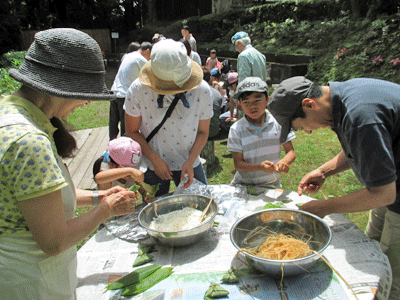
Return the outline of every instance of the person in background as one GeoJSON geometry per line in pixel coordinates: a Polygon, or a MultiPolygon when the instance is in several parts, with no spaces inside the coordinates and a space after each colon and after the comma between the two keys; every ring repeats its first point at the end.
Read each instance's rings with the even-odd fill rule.
{"type": "Polygon", "coordinates": [[[288,173],[290,164],[295,160],[296,156],[291,140],[295,138],[294,132],[290,132],[284,141],[280,141],[282,127],[266,109],[268,102],[268,86],[264,81],[257,77],[249,77],[240,82],[234,97],[240,103],[245,115],[230,127],[227,146],[227,150],[232,152],[236,172],[231,184],[249,184],[266,187],[271,186],[275,188],[281,188],[279,173],[288,173]],[[285,156],[281,159],[281,146],[285,152],[285,156]]]}
{"type": "Polygon", "coordinates": [[[170,185],[170,180],[174,180],[176,187],[188,174],[188,180],[183,184],[184,189],[190,186],[194,178],[207,185],[207,179],[199,156],[207,141],[212,113],[212,99],[209,85],[203,80],[203,73],[201,67],[188,57],[187,51],[183,43],[168,39],[156,43],[152,50],[151,58],[142,69],[139,76],[130,87],[127,93],[125,104],[127,135],[136,141],[141,145],[144,160],[148,166],[144,182],[151,185],[161,184],[155,196],[168,194],[170,185]],[[163,125],[159,127],[161,122],[173,101],[177,101],[176,106],[169,117],[163,125]],[[152,133],[156,127],[160,128],[154,135],[152,133]]]}
{"type": "Polygon", "coordinates": [[[126,53],[122,56],[121,61],[122,62],[124,58],[125,58],[127,54],[138,50],[140,49],[140,44],[137,42],[133,42],[128,45],[126,53]]]}
{"type": "MultiPolygon", "coordinates": [[[[141,159],[141,148],[139,144],[128,137],[121,137],[111,140],[108,144],[108,149],[95,162],[93,166],[93,172],[94,180],[97,184],[98,190],[105,190],[117,185],[125,188],[129,188],[136,184],[140,185],[144,179],[144,173],[147,169],[147,167],[141,159]],[[102,163],[107,164],[107,168],[101,170],[102,163]]],[[[141,188],[139,190],[144,200],[147,200],[145,191],[141,188]]]]}
{"type": "Polygon", "coordinates": [[[216,55],[216,51],[217,50],[213,49],[210,52],[210,56],[207,58],[206,62],[205,67],[209,72],[214,68],[216,68],[219,61],[216,55]]]}
{"type": "Polygon", "coordinates": [[[210,71],[211,81],[211,86],[219,92],[223,98],[224,101],[227,98],[225,89],[223,89],[224,82],[222,81],[221,80],[221,73],[219,69],[218,68],[214,68],[210,71]]]}
{"type": "Polygon", "coordinates": [[[235,118],[241,119],[244,114],[240,104],[233,96],[235,94],[238,83],[238,72],[228,72],[227,75],[227,79],[225,83],[226,90],[227,92],[227,96],[229,100],[228,107],[229,105],[229,110],[221,114],[219,118],[220,120],[221,128],[222,128],[228,131],[231,125],[231,121],[235,118]]]}
{"type": "MultiPolygon", "coordinates": [[[[212,140],[217,137],[220,132],[220,124],[219,117],[221,113],[222,100],[222,96],[221,95],[216,89],[212,88],[210,88],[213,101],[213,115],[210,120],[209,136],[208,140],[212,140]]],[[[204,72],[203,70],[203,80],[211,84],[211,77],[210,72],[204,72]]]]}
{"type": "Polygon", "coordinates": [[[185,46],[186,47],[188,56],[194,61],[200,65],[198,66],[202,66],[202,62],[200,57],[198,53],[194,51],[192,51],[191,47],[188,41],[187,40],[183,40],[182,42],[185,46]]]}
{"type": "Polygon", "coordinates": [[[182,41],[185,40],[186,40],[189,42],[192,51],[197,52],[197,43],[195,39],[191,33],[189,27],[190,26],[184,25],[181,30],[182,38],[183,36],[182,41]]]}
{"type": "Polygon", "coordinates": [[[126,54],[139,50],[141,45],[137,42],[131,42],[128,46],[126,54]]]}
{"type": "Polygon", "coordinates": [[[272,95],[269,109],[282,126],[281,140],[286,138],[287,132],[292,128],[311,134],[313,130],[320,128],[331,128],[338,137],[342,150],[338,155],[304,176],[298,185],[298,193],[315,193],[320,189],[327,178],[351,168],[358,179],[365,187],[345,196],[323,200],[312,200],[299,207],[322,218],[328,214],[357,212],[371,210],[366,232],[367,236],[379,242],[383,252],[387,255],[392,269],[392,285],[389,299],[400,299],[400,171],[400,85],[388,81],[366,78],[356,78],[343,82],[330,82],[324,87],[301,76],[297,76],[282,81],[272,95]]]}
{"type": "Polygon", "coordinates": [[[243,80],[248,77],[259,77],[265,82],[267,78],[266,71],[266,57],[251,45],[251,40],[246,32],[241,31],[236,33],[231,39],[232,43],[235,48],[239,53],[237,63],[237,71],[239,75],[238,81],[239,83],[243,80]]]}
{"type": "Polygon", "coordinates": [[[139,75],[140,70],[143,66],[150,58],[152,44],[148,42],[143,42],[138,50],[127,54],[122,61],[117,73],[113,84],[111,90],[115,92],[117,97],[116,99],[110,102],[109,121],[109,140],[116,139],[119,133],[121,137],[125,135],[125,114],[123,107],[127,90],[132,83],[139,75]]]}
{"type": "Polygon", "coordinates": [[[76,148],[76,140],[66,129],[61,119],[65,119],[77,108],[88,104],[92,101],[109,101],[115,98],[114,94],[107,89],[105,82],[105,68],[100,47],[89,35],[75,29],[59,28],[37,32],[33,42],[26,53],[24,61],[18,69],[9,69],[9,75],[23,85],[13,94],[0,96],[0,131],[1,136],[0,173],[2,173],[0,207],[0,287],[2,299],[30,299],[53,300],[76,299],[75,290],[78,284],[76,245],[81,242],[102,223],[113,216],[133,213],[137,199],[136,193],[117,187],[102,191],[76,190],[62,158],[70,157],[76,148]],[[88,212],[75,218],[76,206],[94,205],[88,212]]]}
{"type": "Polygon", "coordinates": [[[152,38],[152,43],[154,44],[160,41],[161,40],[167,39],[164,36],[164,35],[157,33],[156,32],[152,38]]]}

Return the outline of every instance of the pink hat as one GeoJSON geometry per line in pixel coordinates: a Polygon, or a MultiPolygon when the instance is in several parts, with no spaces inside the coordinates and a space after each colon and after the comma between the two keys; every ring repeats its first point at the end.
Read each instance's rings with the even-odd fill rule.
{"type": "Polygon", "coordinates": [[[141,157],[142,153],[140,144],[128,137],[121,137],[116,139],[111,140],[108,144],[108,152],[110,157],[118,164],[124,167],[138,167],[141,161],[141,157]]]}
{"type": "Polygon", "coordinates": [[[231,72],[227,73],[227,80],[228,84],[232,84],[238,81],[238,73],[234,72],[231,72]]]}

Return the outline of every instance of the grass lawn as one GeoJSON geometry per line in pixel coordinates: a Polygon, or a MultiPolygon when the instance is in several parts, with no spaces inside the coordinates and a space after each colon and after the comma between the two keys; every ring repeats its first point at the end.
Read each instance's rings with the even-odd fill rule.
{"type": "MultiPolygon", "coordinates": [[[[305,174],[319,166],[340,152],[341,148],[335,134],[331,130],[323,129],[314,132],[310,135],[300,132],[296,132],[297,138],[292,141],[297,155],[295,162],[291,166],[289,174],[281,174],[281,182],[284,189],[292,190],[296,191],[299,182],[305,174]]],[[[72,125],[75,130],[105,126],[108,126],[108,118],[109,103],[106,101],[94,101],[89,105],[78,109],[68,117],[68,122],[72,125]]],[[[208,178],[209,184],[228,184],[232,179],[235,172],[231,153],[226,150],[227,139],[215,141],[215,153],[219,160],[219,164],[208,167],[208,178]]],[[[325,182],[320,192],[315,195],[314,198],[321,199],[338,197],[352,192],[362,188],[352,171],[347,171],[339,175],[328,178],[325,182]]],[[[362,212],[358,213],[346,214],[361,230],[365,229],[368,218],[368,212],[362,212]]],[[[86,212],[88,208],[79,208],[77,212],[78,215],[86,212]]]]}

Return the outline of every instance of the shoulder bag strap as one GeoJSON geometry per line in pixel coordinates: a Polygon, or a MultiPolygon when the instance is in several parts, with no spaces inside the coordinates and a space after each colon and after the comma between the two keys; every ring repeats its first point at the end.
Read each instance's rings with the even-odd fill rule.
{"type": "Polygon", "coordinates": [[[150,141],[161,128],[165,122],[171,115],[180,98],[177,96],[176,95],[173,101],[169,107],[167,111],[159,125],[156,126],[153,130],[147,137],[146,139],[147,143],[150,141]]]}

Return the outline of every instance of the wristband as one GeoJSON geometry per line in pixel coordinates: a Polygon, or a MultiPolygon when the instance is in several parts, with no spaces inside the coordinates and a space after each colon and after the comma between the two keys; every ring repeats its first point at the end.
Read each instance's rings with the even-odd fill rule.
{"type": "Polygon", "coordinates": [[[98,192],[99,191],[95,190],[94,189],[92,197],[93,199],[93,206],[95,206],[99,204],[99,199],[98,192]]]}

